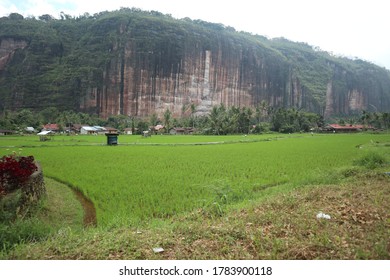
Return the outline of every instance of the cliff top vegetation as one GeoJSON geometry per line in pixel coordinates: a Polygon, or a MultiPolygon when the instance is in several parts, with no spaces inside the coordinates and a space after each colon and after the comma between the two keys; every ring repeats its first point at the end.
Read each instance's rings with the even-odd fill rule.
{"type": "MultiPolygon", "coordinates": [[[[178,71],[177,66],[184,54],[196,50],[204,51],[222,49],[228,52],[242,54],[244,67],[251,67],[257,57],[261,57],[267,66],[266,75],[271,79],[270,83],[278,86],[277,90],[283,90],[288,74],[298,78],[306,96],[316,109],[316,114],[324,108],[328,81],[333,77],[335,93],[354,88],[364,91],[368,89],[372,92],[371,100],[389,106],[390,71],[363,60],[336,56],[302,42],[293,42],[283,38],[270,39],[263,36],[242,32],[237,32],[234,28],[220,24],[185,18],[179,19],[154,11],[144,11],[137,9],[123,8],[113,12],[103,12],[92,15],[87,13],[78,17],[62,14],[60,20],[46,14],[39,17],[25,18],[18,14],[11,14],[7,17],[0,18],[0,43],[7,40],[22,41],[27,43],[27,47],[16,49],[13,54],[13,58],[0,69],[0,112],[27,108],[38,110],[53,106],[62,111],[67,110],[81,111],[81,98],[87,94],[90,88],[104,88],[104,73],[122,54],[125,40],[131,39],[132,49],[137,55],[134,62],[135,66],[144,69],[155,69],[159,66],[158,74],[169,76],[171,72],[178,71]],[[152,53],[154,58],[150,59],[152,53]]],[[[86,111],[86,113],[96,113],[96,111],[86,111]]]]}

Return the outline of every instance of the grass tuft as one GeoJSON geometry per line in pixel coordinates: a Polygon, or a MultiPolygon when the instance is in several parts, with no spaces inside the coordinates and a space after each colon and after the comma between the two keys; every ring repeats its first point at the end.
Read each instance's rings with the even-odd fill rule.
{"type": "Polygon", "coordinates": [[[18,246],[18,244],[24,244],[40,242],[49,238],[54,234],[59,234],[65,232],[67,228],[77,231],[82,229],[83,225],[83,210],[80,204],[75,197],[72,191],[66,186],[46,177],[45,182],[47,193],[47,197],[40,202],[36,207],[34,216],[17,219],[12,222],[0,222],[0,258],[5,258],[10,250],[18,246]]]}
{"type": "Polygon", "coordinates": [[[387,162],[386,158],[382,155],[376,152],[370,152],[356,160],[354,161],[355,165],[362,166],[369,169],[374,169],[379,167],[383,167],[387,162]]]}

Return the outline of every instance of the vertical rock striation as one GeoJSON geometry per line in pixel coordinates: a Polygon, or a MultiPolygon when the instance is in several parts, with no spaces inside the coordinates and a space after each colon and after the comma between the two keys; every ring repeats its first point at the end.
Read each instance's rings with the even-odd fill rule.
{"type": "Polygon", "coordinates": [[[26,41],[22,40],[16,40],[12,38],[5,38],[1,39],[0,37],[0,72],[4,70],[7,64],[12,58],[16,50],[25,48],[28,45],[26,41]]]}
{"type": "Polygon", "coordinates": [[[194,104],[198,115],[207,114],[213,106],[222,103],[228,106],[249,107],[253,108],[265,103],[273,107],[292,107],[318,113],[325,116],[353,114],[362,110],[388,111],[390,107],[390,72],[368,62],[336,57],[305,44],[292,42],[282,38],[270,40],[264,37],[235,31],[231,28],[197,20],[184,19],[180,20],[155,12],[143,12],[138,10],[123,9],[111,13],[107,12],[75,19],[45,21],[0,18],[0,109],[16,109],[29,107],[39,109],[50,106],[96,114],[103,118],[119,114],[130,116],[146,117],[155,113],[161,117],[166,108],[178,117],[194,104]]]}
{"type": "Polygon", "coordinates": [[[181,114],[183,106],[196,105],[197,114],[205,114],[215,105],[222,103],[228,106],[239,106],[254,107],[263,100],[272,106],[302,106],[302,94],[299,80],[293,76],[287,62],[273,53],[271,58],[264,54],[261,45],[255,43],[250,47],[238,47],[236,42],[230,42],[224,38],[216,38],[211,46],[207,46],[200,40],[193,44],[184,38],[180,41],[169,42],[174,36],[163,39],[156,47],[146,48],[138,48],[136,39],[129,31],[122,34],[121,42],[115,46],[116,56],[112,58],[105,69],[103,76],[104,83],[102,87],[89,89],[89,93],[82,97],[82,109],[96,107],[100,116],[106,117],[110,115],[121,114],[135,116],[146,116],[156,113],[161,116],[168,107],[175,115],[181,114]]]}
{"type": "MultiPolygon", "coordinates": [[[[376,78],[367,79],[368,71],[381,72],[375,68],[363,70],[368,65],[356,66],[350,61],[344,65],[328,54],[317,53],[308,45],[288,42],[288,48],[283,48],[284,40],[280,42],[230,31],[223,28],[219,30],[206,30],[204,35],[192,26],[186,26],[189,30],[175,29],[170,26],[161,26],[158,31],[148,30],[149,37],[145,38],[137,34],[137,26],[132,26],[131,21],[118,27],[119,38],[113,44],[114,55],[104,69],[103,84],[100,88],[91,88],[89,94],[82,96],[81,109],[86,110],[93,108],[103,118],[118,114],[145,117],[157,112],[160,117],[167,108],[178,116],[193,103],[196,107],[196,115],[207,114],[214,105],[222,103],[227,106],[256,107],[263,101],[273,107],[293,107],[315,112],[327,117],[339,114],[350,114],[368,108],[371,101],[375,107],[384,102],[389,105],[390,84],[388,76],[382,79],[388,83],[380,87],[373,86],[376,78]],[[347,67],[356,67],[361,72],[355,73],[347,67]],[[303,54],[306,60],[302,63],[299,56],[303,54]]],[[[374,77],[375,73],[369,73],[369,77],[374,77]]]]}

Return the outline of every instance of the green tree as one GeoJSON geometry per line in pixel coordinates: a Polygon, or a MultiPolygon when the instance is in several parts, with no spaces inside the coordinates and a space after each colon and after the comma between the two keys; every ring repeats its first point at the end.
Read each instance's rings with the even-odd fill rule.
{"type": "Polygon", "coordinates": [[[141,132],[148,130],[149,128],[149,123],[146,121],[142,119],[138,119],[137,121],[137,125],[138,133],[141,134],[143,133],[141,132]]]}
{"type": "Polygon", "coordinates": [[[383,124],[385,129],[389,129],[390,127],[390,113],[385,112],[383,113],[382,114],[382,118],[383,124]]]}
{"type": "Polygon", "coordinates": [[[155,126],[157,125],[159,120],[158,121],[158,117],[156,113],[154,113],[150,116],[150,120],[149,122],[151,126],[155,126]]]}
{"type": "Polygon", "coordinates": [[[191,118],[192,126],[194,129],[195,125],[195,117],[196,107],[194,103],[191,103],[190,110],[191,108],[191,118]]]}
{"type": "Polygon", "coordinates": [[[0,126],[2,129],[13,130],[15,129],[15,124],[14,126],[13,120],[11,114],[11,112],[7,110],[5,110],[5,112],[4,110],[1,118],[0,116],[0,126]]]}
{"type": "Polygon", "coordinates": [[[51,123],[55,123],[57,118],[59,114],[59,110],[55,107],[48,107],[42,110],[41,109],[40,115],[44,124],[51,123]]]}
{"type": "Polygon", "coordinates": [[[369,112],[365,110],[363,110],[362,113],[361,118],[361,122],[362,120],[363,125],[368,126],[370,122],[371,116],[369,112]]]}
{"type": "Polygon", "coordinates": [[[250,108],[244,107],[242,107],[240,112],[238,122],[238,132],[241,133],[248,134],[250,131],[251,119],[253,112],[250,108]]]}
{"type": "Polygon", "coordinates": [[[226,134],[226,129],[228,126],[228,118],[225,106],[222,104],[218,105],[220,106],[213,106],[213,107],[208,117],[210,129],[212,133],[213,134],[217,135],[226,134]]]}
{"type": "Polygon", "coordinates": [[[287,108],[277,108],[273,113],[271,119],[272,130],[283,133],[290,133],[303,131],[308,132],[312,128],[316,128],[321,125],[322,119],[320,115],[312,113],[308,113],[303,111],[299,111],[293,108],[285,109],[287,108]]]}
{"type": "Polygon", "coordinates": [[[130,122],[130,118],[128,116],[122,115],[113,115],[109,117],[107,121],[107,126],[110,126],[120,130],[121,131],[122,131],[129,126],[130,122]]]}
{"type": "Polygon", "coordinates": [[[171,123],[171,118],[172,114],[170,110],[168,109],[170,108],[167,108],[164,113],[164,125],[167,132],[169,132],[171,123]]]}
{"type": "Polygon", "coordinates": [[[38,127],[39,123],[31,110],[27,109],[23,109],[15,115],[14,122],[19,128],[21,130],[22,130],[28,126],[38,127]]]}

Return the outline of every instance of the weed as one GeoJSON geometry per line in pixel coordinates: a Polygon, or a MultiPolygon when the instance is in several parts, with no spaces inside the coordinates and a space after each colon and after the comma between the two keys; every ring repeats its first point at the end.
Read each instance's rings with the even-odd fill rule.
{"type": "MultiPolygon", "coordinates": [[[[54,234],[64,235],[62,234],[69,229],[82,229],[82,209],[78,202],[69,188],[50,179],[46,178],[45,181],[47,192],[47,197],[39,202],[34,208],[34,216],[28,216],[22,219],[17,219],[16,214],[12,213],[14,219],[7,219],[8,222],[4,221],[0,221],[0,251],[3,250],[3,254],[7,252],[19,244],[34,242],[45,240],[54,234]]],[[[19,192],[15,192],[0,200],[0,202],[3,206],[18,200],[17,196],[19,192]]],[[[6,211],[1,211],[0,214],[5,215],[6,211]]]]}
{"type": "Polygon", "coordinates": [[[362,172],[359,168],[353,167],[348,167],[346,168],[345,168],[341,170],[340,171],[342,176],[346,178],[358,176],[357,175],[362,172]]]}
{"type": "Polygon", "coordinates": [[[355,165],[361,166],[365,167],[369,169],[373,169],[384,166],[386,163],[387,162],[386,158],[382,155],[375,152],[370,152],[368,153],[362,157],[354,161],[355,165]]]}

